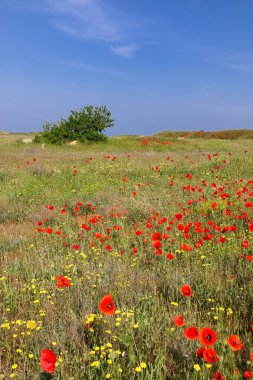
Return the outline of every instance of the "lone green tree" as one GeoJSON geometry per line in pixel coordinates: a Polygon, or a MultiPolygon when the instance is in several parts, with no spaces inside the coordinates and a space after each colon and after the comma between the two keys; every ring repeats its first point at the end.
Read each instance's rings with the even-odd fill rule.
{"type": "Polygon", "coordinates": [[[49,124],[47,121],[43,126],[43,132],[36,135],[34,141],[36,142],[47,141],[54,144],[62,144],[66,142],[76,140],[83,143],[88,142],[93,142],[104,141],[108,138],[103,133],[104,130],[114,125],[114,121],[111,117],[111,112],[104,106],[95,107],[91,106],[84,106],[79,112],[71,110],[71,113],[67,120],[61,119],[58,123],[49,124]]]}

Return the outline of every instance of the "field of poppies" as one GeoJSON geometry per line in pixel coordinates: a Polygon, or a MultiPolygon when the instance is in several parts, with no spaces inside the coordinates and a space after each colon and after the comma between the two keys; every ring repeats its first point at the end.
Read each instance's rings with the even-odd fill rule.
{"type": "Polygon", "coordinates": [[[109,139],[107,143],[58,147],[22,143],[23,136],[3,134],[0,138],[0,373],[0,379],[15,378],[19,380],[47,379],[70,380],[108,379],[117,380],[224,380],[253,379],[253,277],[252,273],[253,227],[253,140],[177,139],[142,138],[133,136],[109,139]]]}

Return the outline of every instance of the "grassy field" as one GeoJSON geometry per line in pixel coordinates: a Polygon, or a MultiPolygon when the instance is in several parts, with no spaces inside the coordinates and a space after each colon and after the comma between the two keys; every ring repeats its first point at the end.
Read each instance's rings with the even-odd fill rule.
{"type": "Polygon", "coordinates": [[[0,136],[0,325],[0,379],[14,378],[28,380],[52,377],[43,371],[40,362],[41,353],[45,348],[54,351],[57,360],[52,378],[65,380],[91,379],[158,380],[225,380],[251,378],[253,358],[253,281],[252,270],[253,228],[253,140],[229,140],[170,136],[110,138],[106,144],[66,146],[60,147],[22,143],[23,135],[4,135],[0,136]],[[99,302],[107,295],[111,295],[113,299],[104,309],[99,302]]]}

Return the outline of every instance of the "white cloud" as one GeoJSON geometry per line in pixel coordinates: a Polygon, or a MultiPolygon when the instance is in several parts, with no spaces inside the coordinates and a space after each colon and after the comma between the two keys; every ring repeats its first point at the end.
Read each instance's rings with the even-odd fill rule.
{"type": "Polygon", "coordinates": [[[131,45],[113,46],[111,46],[111,51],[116,55],[118,55],[125,58],[131,58],[136,50],[138,49],[138,46],[129,44],[131,45]]]}
{"type": "Polygon", "coordinates": [[[251,63],[240,63],[236,62],[234,63],[224,63],[223,66],[227,68],[237,70],[242,71],[246,73],[253,73],[253,62],[251,63]]]}
{"type": "Polygon", "coordinates": [[[235,70],[242,71],[246,73],[252,73],[253,71],[253,55],[248,54],[236,53],[224,52],[201,49],[200,48],[200,52],[205,56],[205,61],[210,62],[222,67],[229,69],[235,70]]]}
{"type": "Polygon", "coordinates": [[[83,39],[99,40],[103,41],[112,42],[120,40],[122,37],[122,33],[119,27],[109,14],[105,7],[97,0],[48,0],[48,5],[53,13],[54,18],[52,22],[54,26],[64,32],[83,39]]]}
{"type": "Polygon", "coordinates": [[[31,12],[37,11],[46,14],[52,26],[57,29],[76,38],[87,40],[93,40],[100,41],[107,44],[113,54],[121,55],[121,57],[128,58],[132,57],[135,51],[142,45],[145,38],[143,32],[143,27],[147,27],[147,22],[142,18],[133,16],[120,11],[120,7],[112,7],[109,0],[21,0],[8,0],[4,5],[12,6],[16,8],[31,12]]]}
{"type": "Polygon", "coordinates": [[[31,56],[30,58],[36,61],[44,62],[57,65],[61,65],[70,67],[86,71],[91,71],[97,73],[110,75],[117,76],[125,76],[125,73],[121,72],[120,71],[101,66],[97,66],[77,61],[60,59],[56,59],[40,56],[31,56]]]}

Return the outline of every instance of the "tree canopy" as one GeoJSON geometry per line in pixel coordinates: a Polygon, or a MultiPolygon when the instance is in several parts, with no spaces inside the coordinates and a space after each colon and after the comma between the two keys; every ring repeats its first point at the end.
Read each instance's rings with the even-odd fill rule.
{"type": "Polygon", "coordinates": [[[37,142],[46,141],[55,144],[62,144],[71,141],[76,140],[82,143],[104,141],[108,138],[103,133],[104,130],[114,125],[114,121],[111,117],[111,113],[106,106],[95,107],[90,105],[89,106],[85,106],[79,111],[73,111],[72,109],[68,119],[61,119],[59,122],[51,124],[47,122],[43,125],[43,132],[36,135],[34,141],[37,142]]]}

